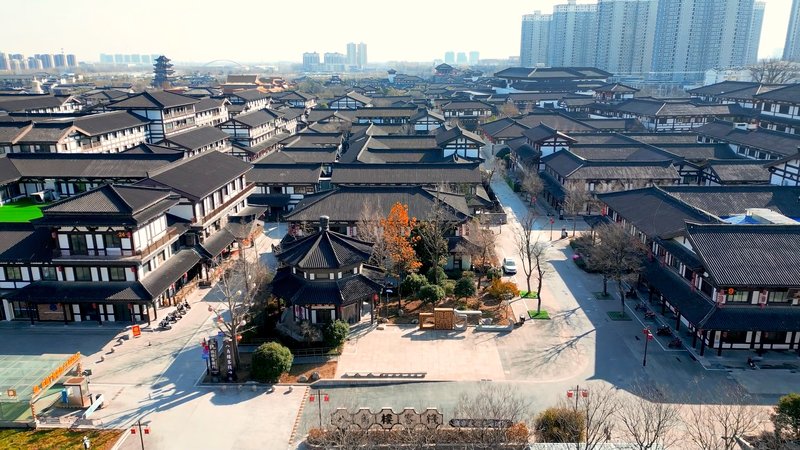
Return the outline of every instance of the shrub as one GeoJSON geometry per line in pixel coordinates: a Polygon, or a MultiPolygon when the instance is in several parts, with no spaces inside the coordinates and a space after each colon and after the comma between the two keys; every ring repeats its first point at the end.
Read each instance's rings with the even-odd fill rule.
{"type": "Polygon", "coordinates": [[[445,293],[444,289],[440,286],[430,284],[422,287],[419,292],[419,297],[424,303],[428,303],[435,304],[444,299],[445,297],[445,293]]]}
{"type": "Polygon", "coordinates": [[[519,295],[519,290],[516,285],[516,284],[510,281],[504,281],[498,278],[493,280],[488,290],[488,294],[493,297],[497,299],[501,299],[512,298],[519,295]]]}
{"type": "Polygon", "coordinates": [[[451,297],[453,296],[455,291],[456,281],[451,279],[447,279],[443,281],[441,285],[444,290],[446,298],[447,297],[451,297]]]}
{"type": "Polygon", "coordinates": [[[559,407],[553,407],[542,411],[536,418],[534,422],[534,432],[538,442],[555,443],[569,443],[582,442],[584,439],[584,419],[582,414],[578,411],[569,408],[559,407]]]}
{"type": "Polygon", "coordinates": [[[427,279],[429,283],[433,284],[437,284],[441,286],[443,285],[444,280],[446,280],[447,276],[444,270],[441,266],[435,266],[430,268],[427,273],[427,279]]]}
{"type": "Polygon", "coordinates": [[[423,275],[419,274],[412,273],[407,276],[402,283],[401,288],[404,293],[408,295],[417,295],[422,287],[428,284],[427,279],[423,275]]]}
{"type": "Polygon", "coordinates": [[[343,344],[349,332],[349,325],[344,321],[340,320],[336,320],[325,325],[323,329],[323,337],[327,346],[332,347],[338,347],[343,344]]]}
{"type": "Polygon", "coordinates": [[[502,272],[500,268],[496,267],[492,267],[487,270],[486,275],[488,279],[493,280],[501,278],[502,274],[502,272]]]}
{"type": "Polygon", "coordinates": [[[776,431],[781,437],[796,441],[800,441],[800,394],[795,393],[791,393],[780,397],[778,404],[774,408],[773,422],[776,431]]]}
{"type": "Polygon", "coordinates": [[[467,270],[463,271],[462,271],[459,278],[472,278],[473,280],[477,277],[476,276],[475,272],[467,270]]]}
{"type": "Polygon", "coordinates": [[[269,342],[259,346],[252,355],[251,368],[251,377],[260,382],[277,382],[281,375],[288,372],[291,368],[293,361],[293,356],[290,350],[284,346],[276,342],[269,342]]]}
{"type": "Polygon", "coordinates": [[[454,295],[458,298],[462,298],[471,297],[475,295],[477,290],[474,278],[464,276],[456,282],[454,290],[454,295]]]}

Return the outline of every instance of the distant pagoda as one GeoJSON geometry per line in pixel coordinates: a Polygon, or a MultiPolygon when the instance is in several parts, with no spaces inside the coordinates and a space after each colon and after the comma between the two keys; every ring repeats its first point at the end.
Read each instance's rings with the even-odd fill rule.
{"type": "Polygon", "coordinates": [[[173,64],[171,64],[170,59],[163,55],[160,55],[155,61],[153,70],[154,74],[152,85],[156,88],[163,89],[171,87],[174,73],[173,64]]]}

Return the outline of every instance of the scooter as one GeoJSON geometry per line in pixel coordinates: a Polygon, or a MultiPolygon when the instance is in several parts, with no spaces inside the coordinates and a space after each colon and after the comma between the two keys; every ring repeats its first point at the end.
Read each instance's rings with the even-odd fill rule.
{"type": "Polygon", "coordinates": [[[168,319],[164,318],[159,324],[159,328],[163,330],[167,330],[171,329],[171,326],[168,319]]]}
{"type": "Polygon", "coordinates": [[[750,368],[752,369],[756,369],[757,367],[753,359],[748,357],[747,363],[750,368]]]}
{"type": "Polygon", "coordinates": [[[668,345],[669,348],[682,348],[683,346],[681,339],[676,337],[669,342],[668,345]]]}
{"type": "Polygon", "coordinates": [[[644,311],[644,312],[648,311],[648,308],[642,303],[636,303],[634,307],[636,311],[644,311]]]}
{"type": "Polygon", "coordinates": [[[655,319],[656,315],[655,312],[647,310],[644,314],[644,318],[647,319],[655,319]]]}
{"type": "Polygon", "coordinates": [[[657,335],[662,336],[672,336],[672,331],[670,327],[665,325],[666,326],[659,326],[657,329],[657,335]]]}
{"type": "Polygon", "coordinates": [[[187,302],[189,301],[184,301],[183,305],[186,310],[187,310],[191,309],[191,305],[187,302]]]}

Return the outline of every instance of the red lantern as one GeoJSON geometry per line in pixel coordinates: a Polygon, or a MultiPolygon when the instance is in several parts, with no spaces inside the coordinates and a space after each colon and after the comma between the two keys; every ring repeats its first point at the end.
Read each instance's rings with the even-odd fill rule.
{"type": "Polygon", "coordinates": [[[316,396],[312,394],[311,396],[310,394],[309,400],[310,402],[314,402],[316,397],[314,397],[316,396]]]}
{"type": "Polygon", "coordinates": [[[144,434],[148,435],[150,432],[150,431],[149,427],[145,427],[144,430],[144,434]]]}
{"type": "Polygon", "coordinates": [[[323,398],[324,403],[329,401],[329,395],[327,394],[325,394],[323,398]]]}
{"type": "Polygon", "coordinates": [[[137,434],[136,433],[136,428],[131,427],[133,428],[130,429],[130,433],[133,435],[137,434]]]}

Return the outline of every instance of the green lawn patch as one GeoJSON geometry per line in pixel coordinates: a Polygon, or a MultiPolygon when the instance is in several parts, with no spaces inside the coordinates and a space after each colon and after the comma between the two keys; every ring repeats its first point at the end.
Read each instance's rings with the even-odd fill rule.
{"type": "Polygon", "coordinates": [[[24,223],[43,216],[41,210],[46,204],[40,203],[36,203],[29,199],[23,199],[0,206],[0,223],[24,223]]]}
{"type": "Polygon", "coordinates": [[[122,430],[88,430],[72,431],[65,429],[37,430],[7,429],[0,429],[0,450],[35,449],[83,449],[83,437],[88,436],[93,450],[110,450],[122,434],[122,430]]]}
{"type": "Polygon", "coordinates": [[[632,320],[626,313],[618,311],[609,311],[607,313],[610,319],[614,321],[630,321],[632,320]]]}
{"type": "Polygon", "coordinates": [[[520,297],[523,298],[538,299],[538,293],[536,292],[530,292],[523,290],[521,291],[520,292],[520,297]]]}
{"type": "Polygon", "coordinates": [[[550,318],[549,313],[545,310],[541,310],[538,314],[536,310],[529,310],[528,312],[530,319],[539,320],[550,320],[550,318]]]}
{"type": "Polygon", "coordinates": [[[605,294],[602,292],[593,292],[594,297],[598,300],[611,300],[615,298],[609,293],[610,294],[605,294]]]}

